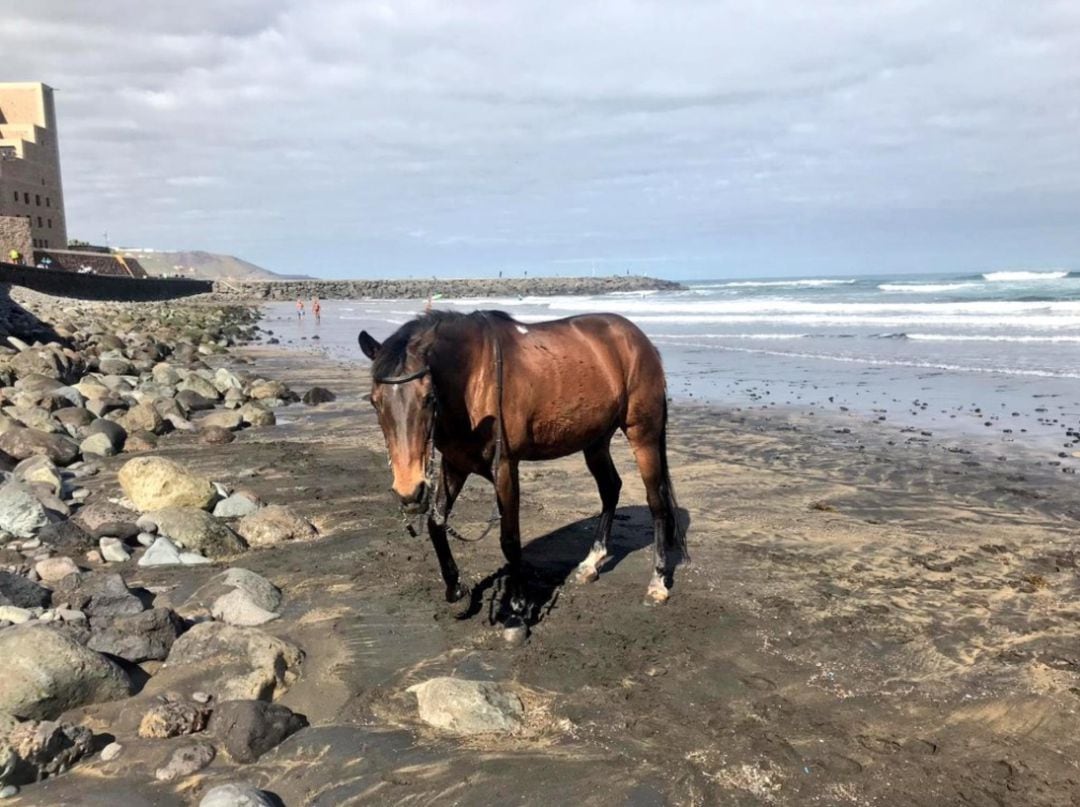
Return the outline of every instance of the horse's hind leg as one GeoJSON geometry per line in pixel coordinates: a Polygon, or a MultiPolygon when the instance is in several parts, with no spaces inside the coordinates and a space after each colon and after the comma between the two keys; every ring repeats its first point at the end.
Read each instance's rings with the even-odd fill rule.
{"type": "Polygon", "coordinates": [[[599,566],[606,559],[614,514],[617,505],[622,484],[610,454],[610,435],[584,452],[588,468],[596,480],[602,504],[602,509],[591,549],[586,557],[577,567],[576,578],[578,582],[585,583],[594,581],[599,575],[599,566]]]}
{"type": "Polygon", "coordinates": [[[632,425],[627,428],[626,433],[635,455],[636,461],[646,489],[647,501],[651,512],[654,529],[654,558],[652,574],[646,593],[645,602],[649,604],[666,602],[669,596],[667,581],[671,568],[668,552],[676,526],[673,521],[674,515],[670,512],[666,466],[663,443],[663,425],[658,428],[649,425],[632,425]]]}

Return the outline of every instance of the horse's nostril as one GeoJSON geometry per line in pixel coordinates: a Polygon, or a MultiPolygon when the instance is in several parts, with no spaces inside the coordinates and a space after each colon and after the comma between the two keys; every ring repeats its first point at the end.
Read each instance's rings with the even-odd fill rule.
{"type": "Polygon", "coordinates": [[[424,498],[426,486],[425,482],[420,482],[409,494],[403,495],[395,490],[395,492],[399,499],[402,505],[409,505],[421,502],[424,498]]]}

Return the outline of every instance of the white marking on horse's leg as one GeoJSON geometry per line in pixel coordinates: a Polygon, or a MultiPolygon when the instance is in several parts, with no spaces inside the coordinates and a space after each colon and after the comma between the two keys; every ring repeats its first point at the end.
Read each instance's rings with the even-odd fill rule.
{"type": "Polygon", "coordinates": [[[654,573],[648,586],[645,597],[645,605],[664,604],[669,599],[670,593],[662,575],[654,573]]]}
{"type": "Polygon", "coordinates": [[[586,583],[595,581],[599,575],[599,566],[607,557],[607,553],[605,549],[601,548],[593,548],[582,562],[578,566],[576,570],[576,580],[580,583],[586,583]]]}

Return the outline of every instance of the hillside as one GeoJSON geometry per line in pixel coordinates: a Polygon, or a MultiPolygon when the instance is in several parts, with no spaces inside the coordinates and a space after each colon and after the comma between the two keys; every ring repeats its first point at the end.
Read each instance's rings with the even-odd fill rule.
{"type": "Polygon", "coordinates": [[[138,249],[117,250],[122,254],[135,257],[151,276],[179,276],[213,280],[229,278],[255,280],[259,279],[266,280],[278,279],[280,276],[257,265],[233,256],[211,253],[203,251],[165,251],[138,249]]]}

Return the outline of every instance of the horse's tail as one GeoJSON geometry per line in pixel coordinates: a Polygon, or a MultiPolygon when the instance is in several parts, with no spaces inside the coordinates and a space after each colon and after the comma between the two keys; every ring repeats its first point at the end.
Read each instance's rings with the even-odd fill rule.
{"type": "Polygon", "coordinates": [[[670,475],[667,446],[668,405],[666,391],[664,395],[663,422],[659,444],[663,473],[663,496],[669,528],[667,539],[669,548],[673,546],[678,548],[683,563],[689,563],[691,559],[688,550],[686,538],[686,532],[683,525],[673,483],[670,475]]]}

